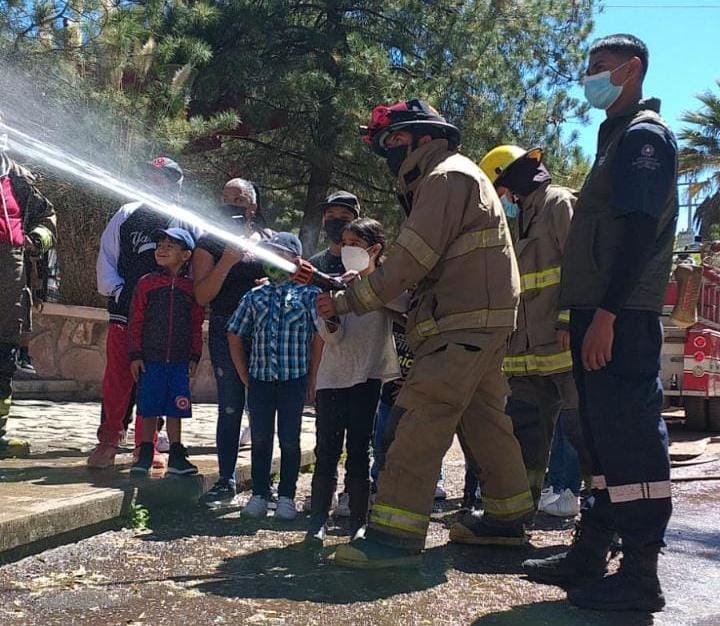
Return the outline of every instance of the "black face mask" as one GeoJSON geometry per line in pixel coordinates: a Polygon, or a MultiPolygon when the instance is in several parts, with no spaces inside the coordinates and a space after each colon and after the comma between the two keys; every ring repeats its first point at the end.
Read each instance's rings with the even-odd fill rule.
{"type": "Polygon", "coordinates": [[[409,150],[409,146],[404,145],[384,149],[386,153],[385,157],[388,167],[393,175],[397,177],[403,162],[404,162],[408,155],[409,150]]]}
{"type": "Polygon", "coordinates": [[[338,244],[342,241],[341,235],[348,222],[345,220],[337,218],[333,218],[325,221],[323,226],[326,234],[333,243],[338,244]]]}

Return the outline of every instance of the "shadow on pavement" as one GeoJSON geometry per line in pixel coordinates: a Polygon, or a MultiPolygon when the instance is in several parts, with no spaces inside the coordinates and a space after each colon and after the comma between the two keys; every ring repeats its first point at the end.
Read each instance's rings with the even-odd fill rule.
{"type": "Polygon", "coordinates": [[[305,549],[299,543],[281,548],[270,548],[247,555],[230,558],[220,565],[211,580],[204,581],[193,587],[197,592],[232,598],[284,599],[332,604],[347,604],[365,601],[369,602],[394,596],[428,589],[447,582],[446,571],[452,560],[443,555],[446,546],[426,551],[422,568],[369,571],[347,569],[337,566],[328,558],[335,548],[326,548],[320,553],[305,549]]]}
{"type": "Polygon", "coordinates": [[[532,626],[548,624],[558,626],[650,626],[655,622],[652,614],[633,612],[606,612],[582,610],[569,605],[565,600],[539,602],[515,607],[508,610],[485,615],[472,622],[471,626],[532,626]]]}

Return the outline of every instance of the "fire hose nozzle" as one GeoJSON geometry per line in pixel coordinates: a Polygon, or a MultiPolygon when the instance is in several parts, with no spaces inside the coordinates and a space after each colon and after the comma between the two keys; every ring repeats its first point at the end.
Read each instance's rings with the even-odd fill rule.
{"type": "Polygon", "coordinates": [[[299,259],[296,271],[290,278],[295,282],[305,285],[313,285],[325,291],[338,291],[346,289],[346,284],[340,279],[329,275],[319,270],[306,260],[299,259]]]}

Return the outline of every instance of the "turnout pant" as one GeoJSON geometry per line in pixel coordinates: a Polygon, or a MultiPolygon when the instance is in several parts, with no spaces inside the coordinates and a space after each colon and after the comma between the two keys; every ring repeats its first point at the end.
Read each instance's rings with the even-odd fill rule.
{"type": "Polygon", "coordinates": [[[383,543],[420,551],[424,546],[437,478],[443,458],[457,430],[461,432],[472,458],[476,462],[486,516],[502,520],[518,520],[532,513],[533,505],[519,445],[513,433],[511,420],[504,412],[507,385],[501,371],[507,336],[506,332],[486,333],[480,347],[450,343],[429,354],[417,356],[396,401],[389,430],[394,429],[394,436],[378,479],[378,492],[371,512],[367,536],[383,543]]]}
{"type": "Polygon", "coordinates": [[[512,418],[514,433],[520,444],[531,490],[536,503],[539,499],[543,484],[548,463],[555,425],[560,412],[564,411],[564,421],[567,428],[566,434],[580,456],[582,469],[589,474],[590,465],[583,441],[578,412],[578,397],[572,371],[542,376],[537,375],[523,376],[514,376],[509,379],[511,394],[506,406],[506,413],[512,418]]]}
{"type": "Polygon", "coordinates": [[[18,347],[23,317],[22,295],[25,284],[25,276],[23,256],[23,249],[5,244],[0,244],[0,284],[2,284],[2,294],[0,298],[0,438],[6,435],[8,418],[10,413],[12,390],[12,380],[16,367],[16,352],[18,347]]]}
{"type": "Polygon", "coordinates": [[[612,359],[606,367],[596,371],[585,371],[582,366],[581,353],[583,340],[593,318],[594,310],[572,310],[571,315],[571,342],[581,418],[592,465],[593,494],[582,513],[583,521],[617,532],[622,539],[625,551],[651,546],[664,546],[664,534],[672,511],[667,429],[661,415],[662,391],[659,375],[662,332],[658,315],[647,311],[622,310],[615,320],[612,359]]]}

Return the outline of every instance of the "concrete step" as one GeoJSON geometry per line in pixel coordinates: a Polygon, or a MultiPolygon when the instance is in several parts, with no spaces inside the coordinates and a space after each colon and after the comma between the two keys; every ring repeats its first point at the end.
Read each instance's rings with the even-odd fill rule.
{"type": "MultiPolygon", "coordinates": [[[[84,459],[75,457],[12,459],[2,460],[0,470],[0,564],[5,563],[121,525],[131,512],[134,504],[141,504],[151,511],[166,507],[185,509],[197,505],[197,498],[208,490],[218,478],[216,455],[204,453],[189,446],[190,460],[199,467],[199,475],[183,478],[163,477],[153,473],[150,477],[136,478],[128,473],[133,460],[131,454],[118,454],[114,468],[106,470],[89,470],[84,459]]],[[[305,469],[314,463],[314,421],[306,417],[301,439],[301,467],[305,469]]],[[[250,482],[250,446],[240,450],[236,471],[238,485],[247,488],[250,482]]],[[[278,472],[280,467],[279,442],[275,441],[272,472],[278,472]]]]}
{"type": "Polygon", "coordinates": [[[77,381],[65,379],[14,378],[13,383],[13,397],[17,399],[50,399],[54,400],[67,399],[73,399],[80,391],[81,387],[77,381]]]}

